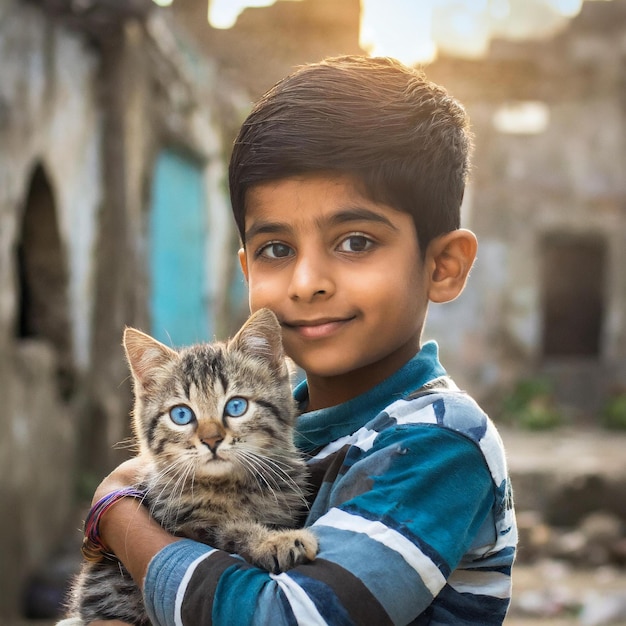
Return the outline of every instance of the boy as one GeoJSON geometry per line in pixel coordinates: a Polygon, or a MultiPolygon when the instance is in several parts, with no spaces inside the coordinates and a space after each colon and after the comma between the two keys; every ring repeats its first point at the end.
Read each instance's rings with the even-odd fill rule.
{"type": "MultiPolygon", "coordinates": [[[[468,120],[462,107],[441,88],[393,60],[343,57],[304,67],[279,83],[261,99],[242,126],[231,157],[230,186],[233,209],[243,244],[239,259],[249,285],[250,309],[271,308],[281,321],[286,352],[306,373],[306,381],[294,390],[303,412],[298,425],[298,446],[307,453],[316,495],[307,522],[320,540],[317,559],[278,576],[253,568],[238,558],[198,543],[169,536],[131,498],[121,498],[100,520],[101,541],[115,552],[144,590],[147,608],[155,624],[334,624],[502,624],[509,603],[511,566],[515,556],[516,531],[503,447],[494,426],[468,395],[456,389],[438,360],[436,343],[419,341],[429,302],[450,302],[462,291],[476,254],[476,236],[458,226],[470,150],[468,120]]],[[[98,488],[98,498],[133,482],[133,461],[119,468],[98,488]]]]}

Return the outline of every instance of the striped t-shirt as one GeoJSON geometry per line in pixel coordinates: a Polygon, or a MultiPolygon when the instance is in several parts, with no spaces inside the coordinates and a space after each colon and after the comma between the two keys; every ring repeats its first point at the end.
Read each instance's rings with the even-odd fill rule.
{"type": "MultiPolygon", "coordinates": [[[[511,571],[517,538],[510,487],[503,448],[496,428],[475,402],[450,382],[438,361],[436,344],[428,342],[410,362],[372,390],[342,405],[301,415],[296,443],[307,453],[315,492],[307,522],[319,539],[320,551],[314,561],[277,575],[250,566],[240,558],[186,539],[171,545],[155,556],[148,569],[144,591],[147,609],[155,625],[215,626],[316,624],[383,626],[387,624],[475,625],[502,625],[510,601],[511,571]]],[[[305,382],[296,389],[296,398],[305,403],[307,391],[305,382]]]]}

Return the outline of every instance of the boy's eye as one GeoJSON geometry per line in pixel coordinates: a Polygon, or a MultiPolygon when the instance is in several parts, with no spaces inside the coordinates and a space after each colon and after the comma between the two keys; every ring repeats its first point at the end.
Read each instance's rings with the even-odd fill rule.
{"type": "Polygon", "coordinates": [[[246,413],[248,406],[248,402],[245,398],[241,397],[232,397],[226,404],[224,410],[225,415],[232,417],[239,417],[246,413]]]}
{"type": "Polygon", "coordinates": [[[293,255],[293,251],[288,245],[280,243],[269,243],[261,248],[256,255],[275,259],[288,257],[293,255]]]}
{"type": "Polygon", "coordinates": [[[362,252],[368,250],[373,246],[374,242],[365,235],[351,235],[346,238],[339,244],[338,249],[343,252],[362,252]]]}
{"type": "Polygon", "coordinates": [[[187,425],[195,420],[195,415],[191,408],[185,405],[178,405],[169,410],[169,414],[171,419],[175,424],[180,425],[187,425]]]}

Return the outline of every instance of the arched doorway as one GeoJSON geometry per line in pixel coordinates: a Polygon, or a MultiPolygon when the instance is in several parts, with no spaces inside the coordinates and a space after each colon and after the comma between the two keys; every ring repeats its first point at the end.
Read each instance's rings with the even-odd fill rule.
{"type": "Polygon", "coordinates": [[[17,259],[19,296],[16,335],[17,339],[33,339],[48,342],[54,351],[57,361],[58,385],[62,396],[66,398],[72,393],[73,371],[68,296],[68,273],[66,257],[59,232],[55,200],[48,178],[42,166],[38,164],[33,171],[23,212],[17,247],[17,259]]]}

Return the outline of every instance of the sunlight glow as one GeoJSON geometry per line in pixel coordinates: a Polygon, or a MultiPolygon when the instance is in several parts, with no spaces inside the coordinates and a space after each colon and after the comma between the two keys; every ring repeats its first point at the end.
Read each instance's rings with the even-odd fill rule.
{"type": "Polygon", "coordinates": [[[419,2],[412,0],[361,0],[360,46],[373,56],[390,56],[408,64],[432,60],[435,55],[435,46],[431,35],[433,0],[423,0],[419,2]]]}
{"type": "Polygon", "coordinates": [[[449,53],[469,57],[479,58],[487,52],[491,34],[489,26],[489,6],[483,2],[475,3],[468,0],[464,2],[457,2],[452,6],[448,3],[437,0],[433,15],[433,37],[438,47],[449,53]]]}
{"type": "Polygon", "coordinates": [[[215,28],[227,29],[234,25],[240,13],[247,7],[266,7],[274,4],[275,0],[209,0],[208,19],[210,24],[215,28]]]}
{"type": "Polygon", "coordinates": [[[530,135],[535,135],[545,132],[549,124],[550,118],[550,110],[545,102],[537,101],[520,101],[516,102],[510,102],[500,107],[495,113],[493,119],[493,125],[499,132],[507,134],[530,135]]]}
{"type": "MultiPolygon", "coordinates": [[[[438,47],[449,53],[473,57],[477,57],[485,53],[493,36],[511,32],[510,26],[525,0],[361,0],[360,46],[372,56],[393,56],[408,64],[426,63],[435,59],[438,47]]],[[[271,6],[277,0],[209,0],[208,18],[211,25],[216,28],[229,28],[234,25],[240,13],[247,7],[271,6]]],[[[539,5],[549,6],[555,13],[567,18],[575,17],[580,11],[584,0],[533,0],[539,5]]],[[[173,0],[152,0],[163,7],[171,4],[173,0]]],[[[531,31],[536,22],[530,21],[524,28],[531,31]]]]}
{"type": "Polygon", "coordinates": [[[153,0],[153,2],[157,5],[161,7],[165,7],[170,6],[173,2],[173,0],[153,0]]]}
{"type": "Polygon", "coordinates": [[[507,18],[510,14],[511,8],[509,0],[492,0],[489,9],[492,18],[496,20],[503,20],[507,18]]]}
{"type": "Polygon", "coordinates": [[[548,0],[548,4],[557,12],[562,15],[568,17],[573,17],[579,13],[582,7],[583,0],[548,0]]]}

